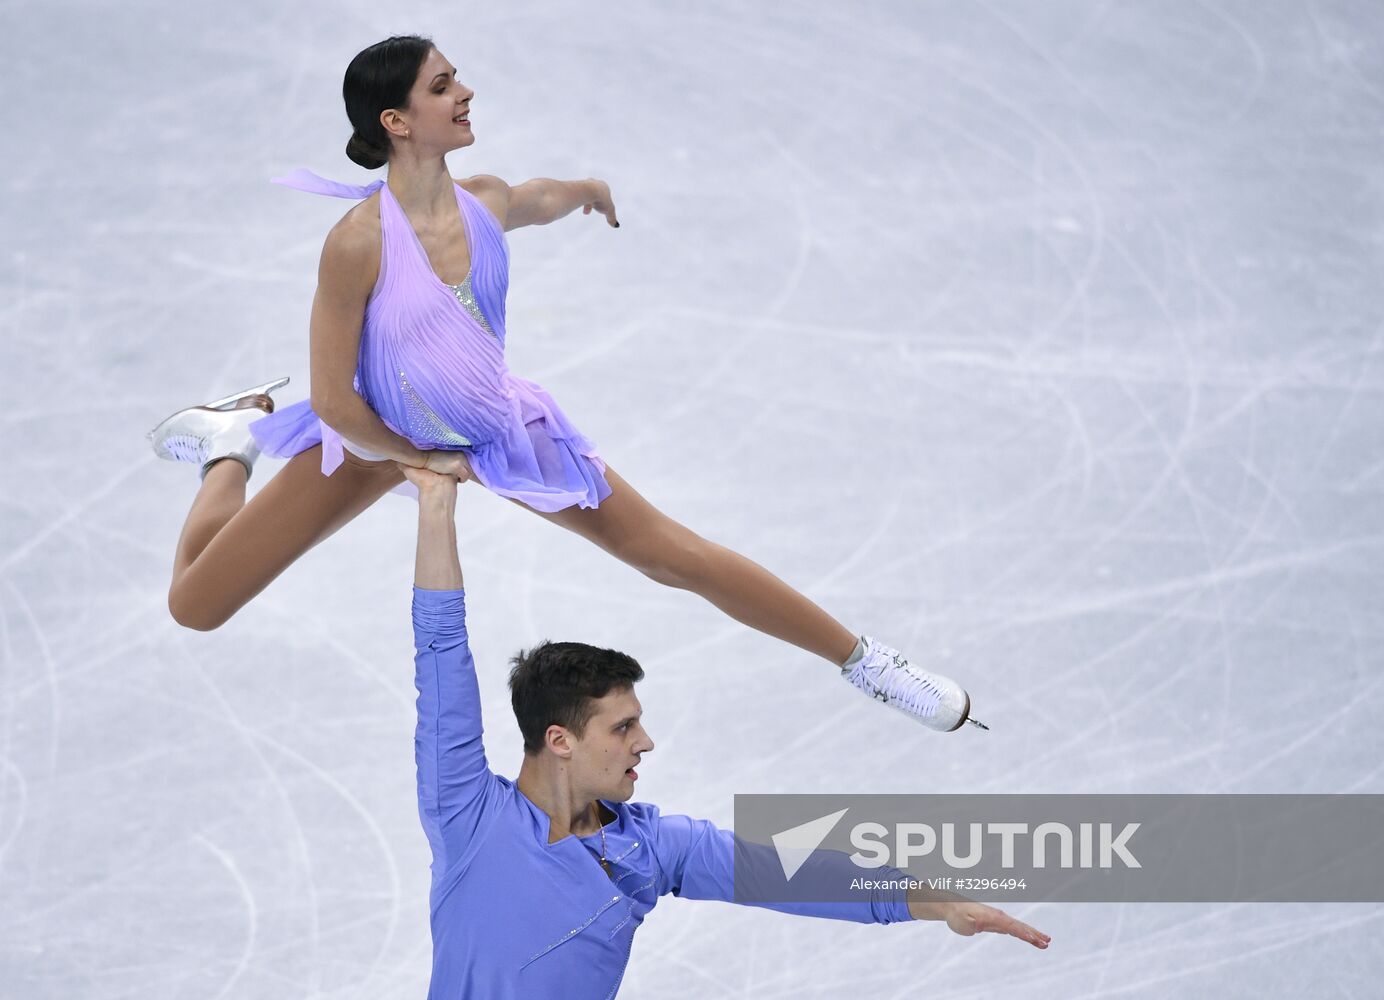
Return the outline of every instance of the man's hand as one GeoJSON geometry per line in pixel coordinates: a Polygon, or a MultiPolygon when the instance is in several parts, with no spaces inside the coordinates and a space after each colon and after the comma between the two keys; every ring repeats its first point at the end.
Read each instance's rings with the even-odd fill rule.
{"type": "Polygon", "coordinates": [[[591,179],[586,182],[588,186],[588,194],[583,209],[583,214],[590,214],[593,209],[605,215],[609,224],[613,227],[619,227],[609,187],[605,181],[591,179]]]}
{"type": "Polygon", "coordinates": [[[993,907],[960,897],[953,893],[911,893],[908,902],[910,914],[915,920],[944,920],[952,931],[965,937],[982,932],[992,932],[1010,935],[1025,941],[1040,949],[1045,949],[1051,940],[1049,936],[993,907]],[[944,895],[951,898],[947,900],[938,899],[944,895]]]}

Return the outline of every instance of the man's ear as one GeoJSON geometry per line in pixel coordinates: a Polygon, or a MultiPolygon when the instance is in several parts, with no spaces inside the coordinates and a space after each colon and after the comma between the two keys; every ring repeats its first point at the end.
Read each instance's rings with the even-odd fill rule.
{"type": "Polygon", "coordinates": [[[567,729],[555,724],[549,726],[545,733],[545,742],[547,749],[563,760],[570,760],[572,755],[571,735],[567,729]]]}

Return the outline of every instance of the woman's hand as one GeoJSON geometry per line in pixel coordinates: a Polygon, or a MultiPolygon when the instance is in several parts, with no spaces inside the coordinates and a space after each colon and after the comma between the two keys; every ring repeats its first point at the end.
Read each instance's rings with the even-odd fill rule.
{"type": "MultiPolygon", "coordinates": [[[[473,477],[473,473],[465,454],[459,451],[433,450],[425,452],[425,463],[422,470],[432,473],[454,477],[458,483],[467,481],[473,477]]],[[[408,476],[408,467],[403,467],[408,476]]]]}
{"type": "Polygon", "coordinates": [[[586,182],[588,186],[587,200],[583,208],[583,214],[589,214],[593,209],[605,215],[609,224],[613,227],[619,227],[609,187],[606,182],[595,179],[591,179],[586,182]]]}
{"type": "Polygon", "coordinates": [[[458,480],[454,476],[437,473],[400,463],[396,463],[404,474],[407,480],[415,485],[421,494],[449,488],[454,494],[458,480]]]}

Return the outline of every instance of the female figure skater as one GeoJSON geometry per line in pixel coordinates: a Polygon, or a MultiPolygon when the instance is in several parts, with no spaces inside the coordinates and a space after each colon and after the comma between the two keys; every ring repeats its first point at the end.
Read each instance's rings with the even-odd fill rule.
{"type": "Polygon", "coordinates": [[[354,132],[345,150],[352,160],[370,169],[389,164],[388,180],[356,188],[299,171],[277,182],[317,193],[359,199],[325,239],[311,319],[311,398],[277,411],[268,393],[288,382],[287,377],[173,414],[149,434],[158,456],[197,464],[203,480],[178,541],[168,604],[177,622],[200,631],[219,627],[300,556],[390,491],[408,492],[401,464],[470,479],[581,535],[660,583],[696,592],[738,621],[826,658],[855,687],[939,731],[953,731],[969,720],[970,698],[954,680],[926,672],[874,638],[856,635],[761,566],[662,515],[611,468],[539,385],[511,374],[504,357],[508,253],[503,230],[555,221],[580,205],[619,226],[608,186],[602,181],[531,181],[513,188],[497,177],[481,174],[457,183],[449,176],[444,154],[475,142],[468,116],[474,92],[455,79],[456,69],[424,37],[400,35],[360,51],[346,70],[342,93],[354,132]],[[246,485],[260,450],[290,461],[247,505],[246,485]]]}

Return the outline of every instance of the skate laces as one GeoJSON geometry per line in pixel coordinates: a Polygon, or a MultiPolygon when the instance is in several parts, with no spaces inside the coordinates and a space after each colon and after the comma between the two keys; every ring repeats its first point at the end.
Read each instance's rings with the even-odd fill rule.
{"type": "Polygon", "coordinates": [[[851,683],[880,701],[892,703],[918,717],[928,717],[934,715],[943,695],[932,676],[912,664],[897,651],[872,643],[865,656],[856,664],[847,677],[851,683]]]}
{"type": "Polygon", "coordinates": [[[166,451],[176,460],[201,464],[208,448],[208,442],[205,437],[187,434],[174,434],[164,439],[163,444],[166,451]]]}

